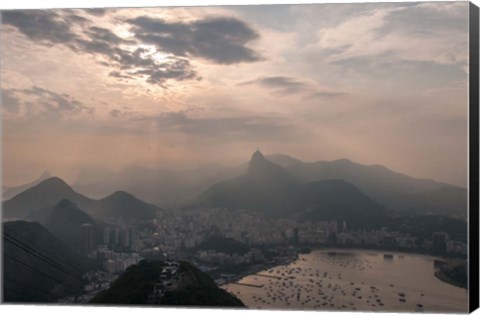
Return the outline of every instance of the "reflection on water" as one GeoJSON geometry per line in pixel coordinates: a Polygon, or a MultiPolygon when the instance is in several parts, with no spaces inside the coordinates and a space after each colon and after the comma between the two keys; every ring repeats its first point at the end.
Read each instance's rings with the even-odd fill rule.
{"type": "Polygon", "coordinates": [[[298,260],[287,266],[275,267],[241,279],[236,283],[230,283],[222,287],[237,296],[250,308],[272,308],[348,310],[444,312],[467,312],[467,290],[459,288],[443,282],[434,276],[436,258],[422,255],[340,250],[326,251],[315,251],[306,255],[300,255],[298,260]]]}

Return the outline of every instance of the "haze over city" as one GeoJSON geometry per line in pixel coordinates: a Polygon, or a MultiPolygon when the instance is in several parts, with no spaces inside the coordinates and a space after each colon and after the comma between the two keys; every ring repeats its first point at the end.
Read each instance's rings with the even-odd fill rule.
{"type": "Polygon", "coordinates": [[[466,187],[467,165],[467,123],[468,29],[467,18],[468,2],[434,3],[420,3],[263,6],[27,11],[10,12],[2,18],[3,166],[3,185],[13,186],[34,180],[45,170],[73,183],[82,169],[106,169],[119,170],[132,165],[158,169],[187,169],[215,163],[236,166],[246,163],[258,147],[266,154],[282,153],[307,161],[330,160],[345,158],[364,164],[380,164],[414,177],[427,178],[466,187]]]}
{"type": "Polygon", "coordinates": [[[394,3],[97,9],[1,10],[2,164],[2,302],[80,305],[139,305],[268,309],[403,312],[464,312],[469,309],[471,285],[468,220],[469,192],[467,188],[469,34],[468,21],[475,7],[467,2],[394,3]]]}

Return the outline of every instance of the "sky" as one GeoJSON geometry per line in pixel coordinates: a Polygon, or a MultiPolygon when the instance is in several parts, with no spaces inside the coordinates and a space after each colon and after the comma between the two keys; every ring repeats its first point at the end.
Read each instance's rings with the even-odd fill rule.
{"type": "Polygon", "coordinates": [[[365,164],[379,164],[414,177],[429,178],[466,187],[467,177],[468,85],[468,2],[418,2],[402,3],[287,5],[115,9],[35,10],[3,11],[1,29],[1,66],[3,149],[3,185],[14,186],[35,179],[46,169],[72,183],[81,169],[96,168],[118,170],[131,165],[167,169],[187,169],[213,163],[234,165],[246,162],[257,148],[265,154],[282,153],[307,161],[348,159],[365,164]]]}

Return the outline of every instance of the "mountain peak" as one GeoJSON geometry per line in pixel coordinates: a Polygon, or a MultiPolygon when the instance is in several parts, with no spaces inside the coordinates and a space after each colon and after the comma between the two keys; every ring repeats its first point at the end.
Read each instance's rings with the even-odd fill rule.
{"type": "Polygon", "coordinates": [[[258,150],[252,155],[247,171],[246,175],[253,179],[258,180],[264,181],[265,180],[270,181],[272,180],[276,182],[289,182],[294,179],[288,173],[285,169],[278,165],[265,158],[263,154],[258,150]]]}
{"type": "Polygon", "coordinates": [[[257,149],[252,156],[251,161],[256,160],[264,160],[265,158],[264,156],[259,149],[257,149]]]}
{"type": "Polygon", "coordinates": [[[39,180],[42,180],[47,179],[52,177],[52,175],[50,171],[46,170],[44,171],[43,171],[39,178],[39,180]]]}
{"type": "Polygon", "coordinates": [[[115,192],[99,201],[102,211],[102,215],[105,217],[113,218],[136,219],[149,220],[155,218],[159,209],[155,205],[148,204],[127,192],[119,190],[115,192]]]}
{"type": "Polygon", "coordinates": [[[266,159],[262,153],[258,150],[256,150],[252,156],[250,160],[248,169],[247,173],[257,172],[255,171],[261,170],[269,166],[265,166],[272,163],[266,159]]]}
{"type": "Polygon", "coordinates": [[[128,203],[132,202],[137,203],[148,204],[129,193],[123,190],[118,190],[107,196],[102,199],[101,200],[101,201],[118,203],[128,203]]]}
{"type": "Polygon", "coordinates": [[[5,218],[25,218],[33,211],[40,209],[57,205],[62,199],[67,199],[86,209],[90,209],[93,205],[93,200],[75,192],[65,181],[57,177],[51,177],[44,180],[38,184],[16,195],[4,203],[3,212],[5,218]]]}
{"type": "Polygon", "coordinates": [[[47,186],[59,188],[69,188],[67,189],[71,190],[71,188],[65,181],[58,177],[54,176],[46,179],[41,182],[38,186],[42,185],[43,186],[47,186]]]}
{"type": "Polygon", "coordinates": [[[111,194],[112,195],[107,196],[107,198],[128,198],[137,199],[137,198],[133,196],[133,195],[127,192],[122,190],[118,190],[111,194]]]}
{"type": "Polygon", "coordinates": [[[7,189],[3,192],[3,200],[7,200],[27,190],[32,187],[36,186],[37,185],[43,181],[53,176],[51,174],[49,171],[44,171],[37,179],[32,182],[28,183],[18,186],[7,189]]]}

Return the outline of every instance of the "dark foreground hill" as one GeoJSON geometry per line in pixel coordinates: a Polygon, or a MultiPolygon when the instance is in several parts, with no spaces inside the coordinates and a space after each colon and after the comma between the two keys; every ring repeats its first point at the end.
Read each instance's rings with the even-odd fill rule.
{"type": "Polygon", "coordinates": [[[51,302],[66,296],[83,292],[84,282],[81,275],[95,267],[93,262],[79,255],[36,222],[17,221],[3,222],[3,258],[4,302],[51,302]]]}
{"type": "Polygon", "coordinates": [[[179,278],[178,287],[168,292],[161,298],[151,296],[156,282],[158,282],[162,271],[167,265],[161,261],[151,261],[143,260],[138,264],[130,267],[115,281],[111,285],[109,289],[101,292],[90,301],[90,303],[97,304],[120,304],[118,305],[146,304],[188,306],[210,306],[233,307],[244,307],[244,303],[224,290],[217,287],[213,280],[206,274],[202,272],[188,262],[181,262],[178,270],[179,278]]]}

